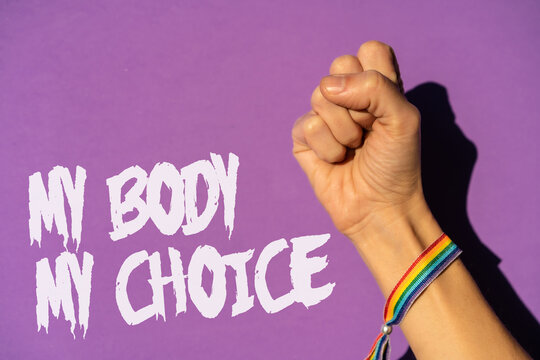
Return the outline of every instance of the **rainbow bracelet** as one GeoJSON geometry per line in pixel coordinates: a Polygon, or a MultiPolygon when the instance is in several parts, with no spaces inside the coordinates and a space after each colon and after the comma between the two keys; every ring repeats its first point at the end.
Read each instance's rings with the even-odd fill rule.
{"type": "Polygon", "coordinates": [[[392,331],[392,326],[400,324],[405,315],[416,299],[436,277],[458,257],[461,251],[450,239],[444,232],[436,241],[432,244],[418,257],[401,278],[390,294],[386,302],[384,313],[384,324],[379,335],[375,341],[366,360],[383,360],[389,357],[390,348],[389,343],[389,336],[392,331]]]}

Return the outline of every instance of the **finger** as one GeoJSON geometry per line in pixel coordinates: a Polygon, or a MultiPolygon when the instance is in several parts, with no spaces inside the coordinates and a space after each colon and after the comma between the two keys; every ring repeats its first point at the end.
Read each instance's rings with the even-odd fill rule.
{"type": "Polygon", "coordinates": [[[364,69],[365,70],[376,70],[385,76],[400,87],[401,92],[403,92],[403,88],[396,56],[392,48],[387,44],[377,41],[368,41],[360,46],[357,54],[359,61],[364,69]]]}
{"type": "Polygon", "coordinates": [[[340,74],[355,73],[361,72],[365,69],[363,69],[358,57],[350,55],[343,55],[334,59],[330,67],[329,73],[332,75],[336,74],[340,74]]]}
{"type": "Polygon", "coordinates": [[[320,159],[317,155],[309,146],[304,135],[304,125],[307,119],[314,115],[312,111],[298,118],[295,123],[292,130],[293,146],[293,154],[301,168],[306,174],[312,186],[318,174],[322,172],[327,173],[333,165],[328,163],[325,161],[320,159]]]}
{"type": "Polygon", "coordinates": [[[337,105],[356,110],[366,110],[375,117],[382,124],[401,128],[406,127],[412,130],[419,126],[419,114],[417,109],[409,103],[393,82],[377,71],[369,70],[358,74],[336,75],[324,77],[320,83],[321,92],[326,99],[337,105]]]}
{"type": "Polygon", "coordinates": [[[298,118],[295,122],[293,126],[292,132],[293,146],[294,144],[293,152],[301,151],[306,150],[311,150],[309,147],[305,138],[303,129],[305,121],[315,114],[312,110],[298,118]]]}
{"type": "MultiPolygon", "coordinates": [[[[337,58],[333,61],[330,67],[330,75],[341,74],[347,74],[358,73],[364,71],[362,66],[358,57],[350,55],[345,55],[337,58]]],[[[373,122],[375,120],[372,115],[365,111],[359,111],[348,109],[351,118],[355,123],[359,124],[361,128],[370,129],[373,122]]]]}
{"type": "Polygon", "coordinates": [[[336,140],[329,128],[319,115],[308,114],[303,120],[298,130],[302,132],[303,139],[305,140],[305,145],[315,153],[318,158],[328,163],[334,163],[342,161],[345,157],[346,153],[346,148],[336,140]]]}
{"type": "Polygon", "coordinates": [[[304,132],[304,128],[306,125],[306,121],[315,115],[313,111],[310,111],[297,119],[292,129],[293,147],[293,154],[301,167],[306,174],[312,185],[318,176],[322,176],[322,178],[327,178],[326,174],[332,169],[333,165],[319,158],[317,154],[308,146],[304,132]]]}
{"type": "Polygon", "coordinates": [[[318,86],[314,91],[311,98],[311,104],[312,108],[326,124],[333,136],[341,145],[352,148],[355,148],[361,145],[363,132],[361,126],[353,121],[348,109],[337,105],[327,100],[322,94],[318,86]]]}

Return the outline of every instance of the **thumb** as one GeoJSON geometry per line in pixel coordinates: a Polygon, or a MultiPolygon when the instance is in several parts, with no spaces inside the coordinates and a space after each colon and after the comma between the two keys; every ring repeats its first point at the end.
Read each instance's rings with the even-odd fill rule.
{"type": "Polygon", "coordinates": [[[411,104],[407,100],[394,83],[379,72],[373,70],[370,70],[359,73],[327,76],[322,79],[320,85],[321,92],[326,99],[335,104],[353,110],[365,110],[371,114],[383,125],[399,128],[408,127],[412,125],[418,126],[420,118],[418,110],[411,104]]]}

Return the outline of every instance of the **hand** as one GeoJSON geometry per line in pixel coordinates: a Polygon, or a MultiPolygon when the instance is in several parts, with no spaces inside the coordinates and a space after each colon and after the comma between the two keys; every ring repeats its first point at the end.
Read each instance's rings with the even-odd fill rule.
{"type": "Polygon", "coordinates": [[[419,207],[426,208],[421,185],[420,164],[420,145],[419,141],[420,117],[418,110],[407,101],[401,90],[399,74],[394,54],[390,47],[379,42],[372,41],[362,44],[356,56],[344,56],[336,58],[329,69],[331,75],[323,78],[311,97],[312,110],[297,120],[292,131],[294,155],[308,177],[316,195],[328,212],[337,228],[355,242],[368,227],[383,223],[387,224],[419,207]]]}
{"type": "MultiPolygon", "coordinates": [[[[420,169],[420,116],[418,110],[406,100],[403,94],[394,55],[390,47],[378,42],[368,42],[361,46],[357,57],[343,56],[334,60],[330,70],[331,76],[324,77],[312,96],[312,110],[297,120],[292,131],[294,155],[307,175],[316,195],[331,216],[337,228],[351,239],[378,283],[386,298],[403,273],[419,254],[443,232],[430,212],[423,196],[420,169]]],[[[459,258],[428,287],[408,313],[401,326],[417,359],[439,358],[443,353],[447,358],[488,359],[497,358],[528,359],[528,356],[507,331],[487,303],[459,258]]]]}

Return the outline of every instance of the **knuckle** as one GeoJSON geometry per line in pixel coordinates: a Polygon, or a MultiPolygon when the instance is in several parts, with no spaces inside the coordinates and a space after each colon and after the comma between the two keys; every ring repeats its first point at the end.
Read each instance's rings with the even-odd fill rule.
{"type": "Polygon", "coordinates": [[[421,114],[418,108],[414,105],[410,103],[409,104],[411,117],[417,120],[418,121],[420,121],[421,115],[421,114]]]}
{"type": "Polygon", "coordinates": [[[341,144],[347,147],[351,148],[356,147],[359,143],[362,137],[362,130],[358,125],[354,124],[354,127],[347,126],[346,128],[341,128],[338,134],[335,134],[336,140],[341,144]]]}
{"type": "Polygon", "coordinates": [[[373,70],[368,70],[363,73],[364,75],[364,80],[363,84],[365,88],[366,91],[371,92],[378,91],[376,90],[380,87],[384,80],[383,75],[377,71],[373,70]]]}
{"type": "Polygon", "coordinates": [[[303,125],[303,129],[305,137],[309,137],[319,132],[323,128],[324,124],[321,118],[317,116],[312,116],[305,121],[303,125]]]}
{"type": "Polygon", "coordinates": [[[311,106],[316,112],[320,111],[323,106],[326,100],[322,94],[320,87],[317,87],[313,92],[311,98],[311,106]]]}
{"type": "Polygon", "coordinates": [[[330,73],[337,73],[335,74],[344,73],[348,73],[352,72],[351,69],[354,69],[358,64],[358,60],[355,56],[351,55],[343,55],[334,59],[330,67],[330,73]]]}
{"type": "Polygon", "coordinates": [[[398,82],[399,80],[398,75],[396,71],[393,71],[388,74],[388,78],[395,84],[399,86],[398,82]]]}
{"type": "Polygon", "coordinates": [[[420,122],[421,116],[419,110],[413,105],[409,103],[401,114],[399,121],[396,121],[395,127],[401,134],[405,134],[409,135],[418,133],[420,130],[420,122]]]}
{"type": "Polygon", "coordinates": [[[379,54],[385,54],[392,55],[392,48],[388,45],[382,42],[375,40],[371,40],[362,44],[359,49],[358,52],[359,57],[371,57],[375,56],[379,54]]]}
{"type": "Polygon", "coordinates": [[[346,153],[346,149],[343,147],[337,147],[336,145],[336,147],[330,150],[325,154],[326,159],[324,159],[328,162],[333,163],[341,162],[344,158],[346,153]]]}
{"type": "Polygon", "coordinates": [[[412,104],[409,103],[409,121],[414,127],[416,132],[420,127],[421,119],[421,114],[417,107],[412,104]]]}
{"type": "Polygon", "coordinates": [[[302,141],[304,136],[303,133],[303,126],[305,122],[309,115],[308,114],[310,113],[307,113],[297,118],[291,130],[291,133],[293,140],[297,140],[302,141]]]}
{"type": "Polygon", "coordinates": [[[362,44],[358,51],[358,57],[365,59],[386,59],[391,68],[385,69],[385,74],[392,82],[397,83],[399,80],[399,75],[397,70],[397,66],[393,49],[388,45],[379,41],[373,40],[362,44]]]}
{"type": "Polygon", "coordinates": [[[361,140],[361,136],[358,134],[353,133],[349,133],[341,140],[343,140],[342,143],[347,146],[353,148],[358,146],[361,140]]]}

